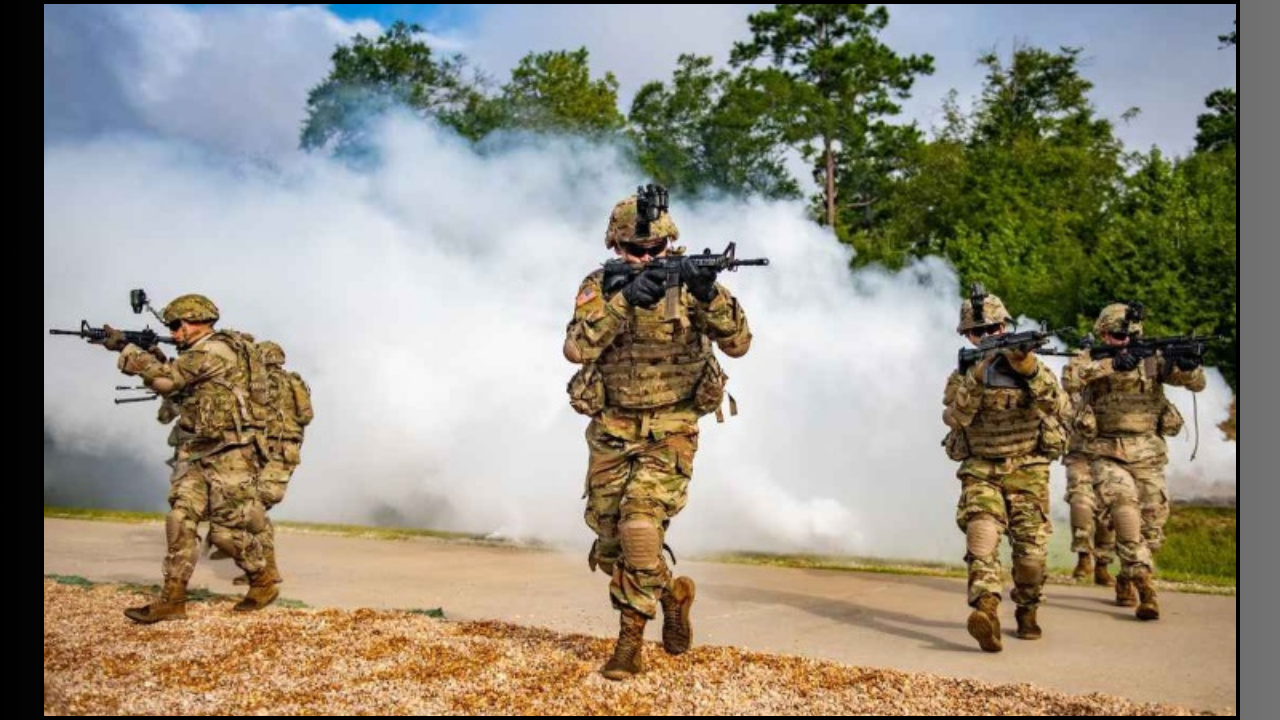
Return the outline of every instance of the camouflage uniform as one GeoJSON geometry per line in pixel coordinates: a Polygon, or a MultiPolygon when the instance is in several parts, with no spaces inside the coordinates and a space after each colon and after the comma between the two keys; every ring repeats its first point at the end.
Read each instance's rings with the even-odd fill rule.
{"type": "MultiPolygon", "coordinates": [[[[1162,436],[1176,435],[1184,423],[1175,406],[1164,396],[1164,384],[1186,387],[1196,393],[1206,386],[1202,367],[1183,369],[1160,355],[1143,359],[1130,370],[1116,369],[1114,358],[1093,359],[1090,352],[1071,359],[1071,373],[1064,373],[1068,392],[1082,395],[1082,408],[1075,422],[1077,429],[1084,437],[1083,448],[1092,458],[1091,468],[1097,496],[1114,526],[1122,569],[1116,588],[1119,605],[1136,605],[1133,588],[1144,596],[1137,615],[1147,620],[1159,617],[1151,576],[1155,569],[1152,554],[1160,548],[1164,540],[1163,528],[1170,511],[1164,471],[1167,461],[1167,444],[1162,436]]],[[[1124,328],[1127,305],[1118,303],[1106,306],[1094,326],[1098,336],[1124,328]]],[[[1128,323],[1128,330],[1136,336],[1141,333],[1141,323],[1128,323]]]]}
{"type": "MultiPolygon", "coordinates": [[[[1079,560],[1073,574],[1077,579],[1086,578],[1091,574],[1098,585],[1115,585],[1107,569],[1115,557],[1115,535],[1096,495],[1091,467],[1092,457],[1084,451],[1085,438],[1082,432],[1072,428],[1073,423],[1068,423],[1069,441],[1063,463],[1065,467],[1067,480],[1065,499],[1069,506],[1072,531],[1072,551],[1078,555],[1079,560]]],[[[1070,402],[1068,418],[1077,418],[1081,411],[1082,400],[1079,392],[1069,394],[1070,402]]],[[[1079,386],[1068,375],[1075,372],[1075,364],[1069,363],[1064,367],[1063,388],[1079,386]]]]}
{"type": "MultiPolygon", "coordinates": [[[[968,603],[973,609],[968,627],[985,651],[1001,650],[997,610],[1002,588],[1002,570],[997,551],[1000,533],[1008,535],[1012,548],[1014,589],[1010,595],[1018,607],[1019,637],[1034,638],[1041,636],[1035,618],[1044,582],[1048,538],[1052,531],[1049,515],[1049,464],[1063,453],[1066,441],[1063,420],[1067,400],[1053,372],[1032,352],[1016,363],[1003,353],[986,357],[964,372],[952,371],[945,388],[943,420],[950,429],[943,443],[950,458],[962,462],[956,474],[962,485],[955,521],[967,537],[968,603]]],[[[998,296],[985,295],[979,316],[970,301],[963,304],[958,332],[963,335],[975,327],[1007,323],[1009,316],[998,296]]]]}
{"type": "MultiPolygon", "coordinates": [[[[286,358],[283,350],[276,342],[266,341],[258,345],[267,369],[270,413],[262,439],[267,460],[259,479],[259,497],[266,512],[282,501],[291,478],[301,460],[301,452],[306,427],[314,417],[309,387],[297,372],[288,371],[283,368],[286,358]]],[[[260,537],[266,561],[266,570],[275,583],[282,582],[276,563],[273,524],[268,516],[266,520],[266,529],[260,537]]]]}
{"type": "MultiPolygon", "coordinates": [[[[163,565],[165,584],[161,601],[125,611],[132,620],[146,623],[185,616],[185,592],[198,556],[197,525],[208,519],[212,543],[235,560],[251,579],[251,588],[236,610],[257,610],[274,600],[277,592],[267,579],[260,535],[265,527],[265,513],[258,496],[257,482],[262,463],[253,439],[257,430],[241,411],[250,401],[250,366],[243,349],[253,338],[233,331],[219,330],[198,339],[172,360],[164,362],[148,351],[118,339],[106,346],[120,350],[118,368],[126,375],[137,376],[166,398],[159,417],[162,421],[178,413],[168,442],[174,449],[166,531],[168,549],[163,565]]],[[[217,307],[201,295],[182,295],[163,310],[165,324],[181,320],[208,324],[218,319],[217,307]]]]}
{"type": "MultiPolygon", "coordinates": [[[[744,310],[726,288],[717,283],[710,303],[696,299],[682,284],[677,320],[665,321],[662,302],[650,309],[631,306],[623,292],[606,293],[602,286],[603,270],[596,270],[581,282],[572,321],[568,324],[564,349],[567,359],[582,366],[568,386],[572,406],[592,418],[584,434],[590,451],[584,491],[586,524],[598,535],[589,553],[589,566],[611,575],[610,604],[624,614],[618,653],[624,648],[624,636],[656,617],[660,603],[664,612],[664,644],[669,652],[684,652],[692,638],[687,616],[694,585],[686,578],[673,579],[662,553],[664,535],[671,519],[685,507],[699,435],[698,418],[719,408],[727,378],[712,352],[713,341],[729,357],[740,357],[748,351],[752,337],[744,310]]],[[[636,198],[632,196],[615,206],[606,235],[607,248],[622,242],[645,243],[649,238],[635,238],[636,198]]],[[[675,240],[679,234],[668,214],[652,224],[650,238],[675,240]]],[[[625,647],[636,655],[630,669],[639,671],[639,647],[625,647]]],[[[606,666],[606,676],[616,680],[632,672],[613,672],[606,666]]]]}

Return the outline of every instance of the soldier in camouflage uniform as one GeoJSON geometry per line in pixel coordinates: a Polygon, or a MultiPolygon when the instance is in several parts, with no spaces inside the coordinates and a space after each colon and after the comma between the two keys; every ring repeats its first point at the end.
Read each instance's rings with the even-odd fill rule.
{"type": "MultiPolygon", "coordinates": [[[[606,286],[603,270],[594,271],[581,282],[563,350],[567,360],[583,366],[568,384],[574,410],[592,417],[585,434],[590,453],[585,485],[585,522],[598,535],[589,553],[588,566],[610,575],[611,606],[620,611],[620,633],[613,655],[601,672],[616,681],[643,671],[642,645],[645,623],[663,610],[663,649],[672,654],[685,653],[692,641],[690,613],[696,587],[689,577],[673,577],[662,554],[668,522],[685,507],[698,440],[700,416],[719,410],[727,378],[713,354],[712,342],[731,358],[746,354],[753,340],[743,308],[725,287],[715,281],[716,272],[688,264],[682,268],[677,320],[663,320],[663,274],[649,268],[606,286]]],[[[637,232],[637,199],[634,195],[618,203],[609,217],[605,245],[634,266],[645,265],[649,258],[683,252],[671,247],[679,233],[670,215],[664,211],[644,235],[637,232]]]]}
{"type": "MultiPolygon", "coordinates": [[[[285,370],[286,354],[280,345],[272,341],[265,341],[257,344],[266,368],[269,385],[269,414],[262,440],[264,445],[261,449],[268,460],[259,477],[259,496],[267,512],[283,500],[289,482],[301,459],[300,452],[307,426],[314,417],[309,387],[297,372],[285,370]]],[[[274,526],[268,514],[265,532],[260,536],[266,561],[266,573],[277,584],[283,581],[279,573],[275,555],[274,526]]],[[[245,575],[234,580],[235,584],[248,584],[249,578],[245,575]]]]}
{"type": "Polygon", "coordinates": [[[209,299],[195,294],[178,297],[163,309],[162,318],[171,331],[180,351],[178,357],[168,362],[152,351],[127,343],[121,333],[109,327],[101,345],[120,353],[118,367],[124,374],[138,377],[168,402],[161,409],[161,420],[176,408],[178,416],[168,442],[175,448],[166,529],[168,551],[163,564],[164,586],[160,601],[125,610],[126,616],[139,623],[185,618],[186,589],[198,556],[197,525],[208,519],[212,542],[232,558],[250,577],[250,587],[244,599],[235,606],[236,611],[259,610],[274,601],[279,592],[268,576],[260,536],[265,528],[265,513],[258,496],[257,483],[261,462],[254,440],[256,429],[244,408],[265,401],[265,382],[254,383],[252,378],[264,375],[247,350],[253,337],[230,330],[214,330],[220,312],[209,299]]]}
{"type": "MultiPolygon", "coordinates": [[[[1078,561],[1071,575],[1078,580],[1085,579],[1092,575],[1095,585],[1114,586],[1115,581],[1107,568],[1114,559],[1115,533],[1096,496],[1091,468],[1092,457],[1084,451],[1085,437],[1078,430],[1068,427],[1069,439],[1067,453],[1063,460],[1066,470],[1067,482],[1065,500],[1069,504],[1072,530],[1072,551],[1077,553],[1078,561]]],[[[1081,393],[1069,393],[1070,403],[1068,417],[1075,418],[1080,411],[1082,402],[1081,393]]],[[[1063,370],[1063,388],[1080,386],[1067,376],[1075,371],[1076,364],[1068,363],[1063,370]]]]}
{"type": "MultiPolygon", "coordinates": [[[[1066,438],[1063,421],[1067,400],[1054,373],[1032,352],[1006,351],[986,355],[965,372],[953,371],[945,387],[943,420],[950,430],[943,443],[949,457],[962,463],[956,473],[962,484],[956,519],[967,540],[968,604],[973,608],[966,627],[985,652],[1002,651],[998,610],[1002,587],[1002,570],[997,551],[1001,533],[1008,535],[1012,548],[1014,589],[1010,595],[1016,604],[1017,638],[1036,639],[1043,635],[1036,618],[1042,595],[1048,538],[1052,531],[1049,515],[1049,465],[1065,451],[1066,438]]],[[[977,345],[985,335],[1004,333],[1011,317],[998,297],[980,292],[963,304],[957,332],[977,345]]]]}
{"type": "MultiPolygon", "coordinates": [[[[1162,436],[1176,435],[1184,423],[1175,406],[1164,396],[1164,384],[1186,387],[1196,393],[1206,385],[1200,358],[1182,357],[1173,362],[1159,355],[1143,359],[1123,352],[1109,358],[1093,359],[1091,351],[1070,359],[1071,371],[1063,373],[1068,392],[1082,396],[1081,407],[1074,420],[1075,428],[1084,436],[1083,450],[1092,457],[1091,468],[1096,494],[1115,529],[1117,549],[1123,567],[1116,583],[1116,604],[1136,608],[1136,616],[1147,621],[1159,618],[1158,597],[1151,577],[1155,570],[1153,555],[1164,542],[1163,527],[1170,513],[1164,470],[1167,463],[1167,444],[1162,436]]],[[[1127,303],[1114,303],[1104,308],[1094,326],[1095,334],[1110,347],[1123,347],[1142,332],[1141,322],[1131,320],[1127,303]]]]}

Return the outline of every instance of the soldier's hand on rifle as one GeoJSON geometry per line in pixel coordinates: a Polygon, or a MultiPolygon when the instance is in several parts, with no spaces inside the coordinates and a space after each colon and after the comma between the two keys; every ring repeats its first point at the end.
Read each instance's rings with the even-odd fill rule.
{"type": "Polygon", "coordinates": [[[1112,365],[1115,370],[1121,372],[1131,371],[1136,368],[1139,362],[1139,358],[1135,355],[1122,351],[1114,356],[1112,360],[1112,365]]]}
{"type": "Polygon", "coordinates": [[[1178,369],[1184,371],[1190,371],[1194,370],[1202,364],[1203,360],[1201,357],[1192,355],[1182,355],[1175,358],[1175,364],[1178,369]]]}
{"type": "MultiPolygon", "coordinates": [[[[682,260],[680,269],[681,279],[693,296],[702,303],[712,302],[718,293],[715,283],[717,272],[714,268],[696,265],[690,258],[686,257],[682,260]]],[[[710,250],[706,249],[706,254],[710,254],[710,250]]]]}
{"type": "Polygon", "coordinates": [[[1023,376],[1031,376],[1037,371],[1038,367],[1034,352],[1029,349],[1015,349],[1006,350],[1003,352],[1011,367],[1023,376]]]}
{"type": "Polygon", "coordinates": [[[653,267],[645,267],[622,291],[623,295],[629,304],[635,307],[653,308],[664,295],[664,276],[662,271],[653,267]]]}
{"type": "Polygon", "coordinates": [[[98,344],[103,345],[107,350],[118,352],[123,350],[128,344],[122,332],[106,324],[103,325],[104,337],[100,340],[89,340],[90,344],[98,344]]]}
{"type": "Polygon", "coordinates": [[[159,361],[163,363],[169,360],[159,345],[152,345],[147,351],[159,361]]]}

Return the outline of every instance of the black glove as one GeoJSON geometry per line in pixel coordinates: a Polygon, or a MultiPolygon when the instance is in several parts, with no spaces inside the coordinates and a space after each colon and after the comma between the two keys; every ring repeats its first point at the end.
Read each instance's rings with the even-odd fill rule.
{"type": "Polygon", "coordinates": [[[714,268],[696,265],[691,258],[686,257],[682,260],[680,268],[681,280],[696,299],[704,303],[709,303],[717,296],[718,290],[715,286],[717,272],[714,268]]]}
{"type": "Polygon", "coordinates": [[[619,262],[607,264],[602,280],[602,290],[606,298],[610,297],[615,293],[624,288],[628,283],[631,276],[629,267],[624,263],[619,262]]]}
{"type": "Polygon", "coordinates": [[[1115,355],[1113,359],[1113,368],[1117,371],[1123,372],[1132,370],[1136,368],[1139,362],[1139,358],[1135,355],[1126,352],[1122,352],[1115,355]]]}
{"type": "Polygon", "coordinates": [[[622,290],[623,295],[629,304],[635,307],[651,308],[657,304],[664,294],[664,273],[656,268],[648,267],[636,275],[635,279],[622,290]]]}
{"type": "Polygon", "coordinates": [[[1190,371],[1194,370],[1201,365],[1203,361],[1201,357],[1197,356],[1184,355],[1180,356],[1175,359],[1175,364],[1178,369],[1184,371],[1190,371]]]}

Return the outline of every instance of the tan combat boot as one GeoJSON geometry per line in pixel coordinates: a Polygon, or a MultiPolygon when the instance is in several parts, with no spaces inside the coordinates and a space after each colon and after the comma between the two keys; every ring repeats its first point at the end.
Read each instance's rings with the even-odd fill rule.
{"type": "MultiPolygon", "coordinates": [[[[279,573],[274,554],[268,556],[266,566],[264,570],[273,583],[279,584],[283,582],[283,578],[279,573]]],[[[251,584],[248,574],[243,574],[233,579],[233,585],[242,586],[251,584]]]]}
{"type": "Polygon", "coordinates": [[[271,604],[280,595],[276,584],[265,570],[250,575],[250,587],[244,598],[233,607],[233,611],[245,612],[261,610],[271,604]]]}
{"type": "Polygon", "coordinates": [[[609,680],[620,680],[630,677],[643,671],[643,633],[648,618],[631,608],[626,608],[621,613],[619,636],[612,656],[602,670],[602,675],[609,680]]]}
{"type": "Polygon", "coordinates": [[[1116,605],[1123,607],[1133,607],[1138,605],[1138,598],[1133,579],[1122,573],[1116,580],[1115,588],[1116,590],[1116,605]]]}
{"type": "Polygon", "coordinates": [[[1098,561],[1095,566],[1094,575],[1094,581],[1095,585],[1113,587],[1116,585],[1116,580],[1109,572],[1108,564],[1098,561]]]}
{"type": "Polygon", "coordinates": [[[1087,578],[1089,574],[1094,573],[1094,562],[1092,554],[1088,552],[1080,552],[1078,555],[1078,562],[1072,572],[1073,579],[1080,580],[1087,578]]]}
{"type": "Polygon", "coordinates": [[[144,606],[128,608],[124,613],[128,618],[138,623],[149,624],[164,620],[185,619],[186,585],[180,579],[171,578],[166,580],[160,601],[151,603],[144,606]]]}
{"type": "Polygon", "coordinates": [[[973,611],[968,618],[967,627],[969,634],[977,640],[983,651],[990,652],[998,652],[1002,650],[1002,643],[998,613],[999,597],[990,593],[984,593],[979,599],[973,611]]]}
{"type": "Polygon", "coordinates": [[[673,655],[682,654],[690,648],[692,640],[692,630],[690,612],[695,596],[695,585],[691,578],[682,576],[676,578],[669,589],[664,592],[660,600],[663,613],[663,645],[666,652],[673,655]]]}
{"type": "Polygon", "coordinates": [[[1015,611],[1015,616],[1017,624],[1016,636],[1021,639],[1035,640],[1042,638],[1042,631],[1036,621],[1037,607],[1027,606],[1018,606],[1015,611]]]}
{"type": "Polygon", "coordinates": [[[1136,611],[1136,616],[1142,620],[1158,620],[1160,614],[1156,590],[1153,581],[1148,573],[1144,573],[1134,578],[1134,584],[1141,599],[1136,611]]]}

